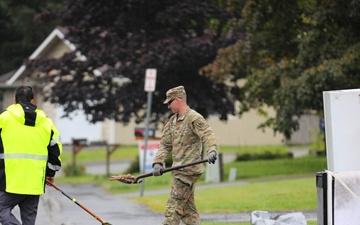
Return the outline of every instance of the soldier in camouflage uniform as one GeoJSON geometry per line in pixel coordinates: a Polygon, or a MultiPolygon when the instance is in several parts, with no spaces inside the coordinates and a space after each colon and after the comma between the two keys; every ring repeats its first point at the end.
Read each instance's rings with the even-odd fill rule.
{"type": "MultiPolygon", "coordinates": [[[[186,93],[183,86],[178,86],[167,91],[165,103],[174,114],[165,126],[163,130],[162,136],[159,148],[153,162],[153,173],[156,177],[162,175],[163,164],[170,152],[172,152],[173,167],[202,159],[203,151],[207,156],[209,163],[215,163],[217,156],[217,149],[216,136],[202,115],[193,110],[187,105],[186,98],[186,93]]],[[[163,225],[179,225],[181,220],[184,224],[191,225],[196,225],[200,224],[200,218],[194,202],[194,196],[195,184],[205,171],[203,163],[178,170],[171,171],[173,176],[171,191],[168,201],[166,205],[165,218],[163,225]]]]}

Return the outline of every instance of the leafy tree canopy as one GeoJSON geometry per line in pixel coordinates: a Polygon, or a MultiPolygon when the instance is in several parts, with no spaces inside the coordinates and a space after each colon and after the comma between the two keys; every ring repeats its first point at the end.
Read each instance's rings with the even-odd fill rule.
{"type": "Polygon", "coordinates": [[[165,92],[170,88],[180,85],[184,85],[188,96],[189,105],[204,115],[205,117],[212,113],[220,115],[220,119],[226,120],[229,113],[234,113],[234,102],[237,96],[236,91],[236,86],[228,86],[199,75],[199,69],[213,61],[219,48],[229,46],[239,37],[229,24],[234,15],[219,7],[214,1],[204,0],[184,0],[180,1],[170,0],[145,1],[141,0],[109,0],[105,1],[85,0],[67,0],[66,9],[59,15],[61,19],[61,25],[68,30],[67,39],[77,46],[77,51],[87,58],[83,61],[76,59],[76,52],[64,55],[61,59],[52,59],[40,58],[29,62],[28,66],[31,70],[33,76],[41,80],[44,84],[43,92],[47,100],[61,104],[67,113],[77,110],[83,110],[91,122],[101,121],[106,118],[127,123],[132,118],[136,118],[136,122],[143,121],[145,112],[147,95],[144,89],[145,72],[147,68],[157,68],[156,90],[153,94],[152,117],[153,121],[161,121],[169,112],[166,106],[162,104],[165,98],[165,92]],[[127,78],[132,81],[123,83],[127,78]]]}
{"type": "Polygon", "coordinates": [[[299,0],[295,1],[279,0],[246,0],[241,12],[241,18],[235,24],[246,31],[246,38],[238,41],[233,45],[219,50],[218,56],[214,62],[202,68],[202,74],[214,80],[222,81],[231,79],[235,82],[242,79],[244,83],[239,97],[241,98],[240,114],[255,108],[269,119],[259,127],[270,127],[290,138],[292,133],[298,129],[298,121],[301,115],[311,112],[316,112],[321,116],[323,109],[323,102],[322,95],[323,91],[358,88],[360,84],[360,17],[360,3],[356,0],[343,1],[339,0],[330,1],[324,0],[299,0]],[[272,118],[268,116],[264,110],[264,106],[272,106],[276,111],[276,116],[272,118]]]}
{"type": "Polygon", "coordinates": [[[35,15],[41,11],[50,8],[54,10],[61,9],[63,3],[55,0],[42,1],[36,0],[2,0],[0,3],[0,74],[6,73],[19,67],[22,63],[25,56],[29,56],[54,27],[59,22],[55,19],[46,24],[37,24],[35,15]]]}

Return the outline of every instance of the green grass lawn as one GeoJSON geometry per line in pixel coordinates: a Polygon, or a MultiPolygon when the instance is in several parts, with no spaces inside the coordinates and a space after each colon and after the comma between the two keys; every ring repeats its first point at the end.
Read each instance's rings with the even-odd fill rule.
{"type": "MultiPolygon", "coordinates": [[[[250,183],[246,184],[214,188],[209,188],[196,190],[196,196],[195,200],[199,211],[203,213],[225,213],[248,212],[259,210],[273,211],[294,210],[298,211],[305,210],[316,210],[316,195],[315,176],[312,178],[301,178],[286,180],[250,183]]],[[[142,203],[155,212],[163,212],[169,194],[167,192],[166,194],[154,195],[130,198],[133,200],[142,203]]]]}
{"type": "Polygon", "coordinates": [[[320,171],[322,171],[327,168],[327,164],[326,157],[318,157],[310,155],[299,158],[276,159],[272,160],[261,160],[253,161],[237,162],[229,163],[224,165],[224,177],[228,177],[230,168],[237,168],[237,174],[236,178],[240,180],[243,179],[247,179],[264,177],[280,175],[290,175],[306,173],[314,173],[320,171]]]}
{"type": "MultiPolygon", "coordinates": [[[[235,152],[239,154],[248,153],[260,153],[265,151],[272,152],[283,153],[288,151],[293,148],[302,148],[307,146],[294,146],[290,147],[281,145],[274,145],[272,146],[220,146],[218,150],[221,153],[231,152],[235,152]]],[[[100,148],[97,150],[90,150],[85,147],[76,155],[76,161],[81,163],[95,161],[106,161],[106,148],[100,148]]],[[[120,146],[111,154],[110,159],[113,160],[131,160],[135,159],[138,155],[138,146],[120,146]]],[[[72,150],[63,151],[62,158],[64,163],[68,163],[72,162],[72,150]]]]}
{"type": "MultiPolygon", "coordinates": [[[[105,161],[106,159],[106,149],[104,148],[100,148],[97,150],[90,150],[85,147],[84,147],[77,153],[76,158],[76,162],[83,163],[97,161],[105,161]]],[[[138,150],[137,146],[119,146],[110,156],[110,160],[134,160],[138,155],[138,150]]],[[[63,151],[63,153],[61,157],[62,158],[62,162],[65,164],[71,163],[73,158],[72,154],[72,150],[65,150],[67,151],[63,151]]]]}

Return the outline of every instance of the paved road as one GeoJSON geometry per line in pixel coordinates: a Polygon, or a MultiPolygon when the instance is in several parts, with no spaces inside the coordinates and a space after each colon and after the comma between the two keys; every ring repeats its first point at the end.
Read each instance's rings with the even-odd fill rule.
{"type": "MultiPolygon", "coordinates": [[[[95,185],[91,184],[74,185],[66,184],[59,184],[59,187],[69,195],[75,198],[80,203],[102,219],[109,223],[114,225],[127,224],[132,224],[136,225],[145,224],[161,224],[162,215],[154,213],[141,205],[126,199],[124,196],[118,195],[109,195],[102,189],[95,185]]],[[[100,221],[95,218],[76,204],[72,202],[61,193],[53,188],[48,188],[46,194],[42,196],[42,208],[47,210],[40,210],[42,215],[39,215],[37,225],[47,225],[51,224],[66,225],[85,225],[100,224],[100,221]]]]}

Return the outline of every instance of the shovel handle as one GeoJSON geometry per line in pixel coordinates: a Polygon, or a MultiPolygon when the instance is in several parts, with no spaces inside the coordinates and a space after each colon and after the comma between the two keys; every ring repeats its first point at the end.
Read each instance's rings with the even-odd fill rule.
{"type": "Polygon", "coordinates": [[[190,166],[191,166],[203,163],[208,162],[208,159],[205,159],[201,160],[190,163],[176,166],[162,169],[163,174],[164,173],[174,170],[176,170],[190,166]]]}
{"type": "MultiPolygon", "coordinates": [[[[171,171],[176,170],[190,166],[199,164],[208,162],[208,159],[204,159],[202,160],[201,160],[186,164],[176,166],[162,169],[162,173],[165,173],[171,171]]],[[[153,172],[151,172],[144,174],[140,175],[136,178],[136,182],[137,181],[142,178],[153,176],[153,172]]]]}

